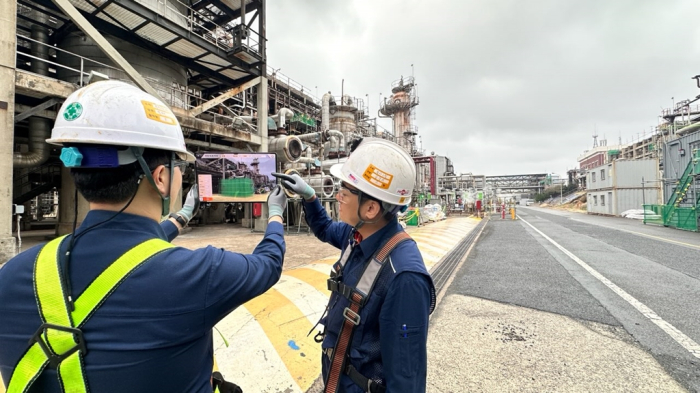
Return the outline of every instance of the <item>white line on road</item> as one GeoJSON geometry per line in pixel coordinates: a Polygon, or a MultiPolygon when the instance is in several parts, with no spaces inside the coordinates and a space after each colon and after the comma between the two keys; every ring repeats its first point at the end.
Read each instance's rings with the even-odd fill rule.
{"type": "Polygon", "coordinates": [[[639,301],[591,267],[582,260],[549,237],[522,218],[518,217],[522,221],[564,253],[586,270],[593,276],[621,297],[652,322],[660,328],[683,347],[696,357],[700,359],[700,345],[669,323],[664,320],[651,309],[639,301]]]}

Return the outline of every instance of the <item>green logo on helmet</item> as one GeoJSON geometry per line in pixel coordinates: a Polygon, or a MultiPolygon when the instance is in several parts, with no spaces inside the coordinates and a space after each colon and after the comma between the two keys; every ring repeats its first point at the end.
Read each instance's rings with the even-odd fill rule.
{"type": "Polygon", "coordinates": [[[83,108],[81,104],[77,102],[73,102],[66,107],[64,111],[63,116],[65,120],[70,121],[74,120],[80,117],[83,111],[83,108]]]}

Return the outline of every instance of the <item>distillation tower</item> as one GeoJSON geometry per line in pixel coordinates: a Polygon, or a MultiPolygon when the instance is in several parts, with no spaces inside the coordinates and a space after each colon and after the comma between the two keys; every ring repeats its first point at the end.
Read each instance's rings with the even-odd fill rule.
{"type": "Polygon", "coordinates": [[[393,124],[393,133],[397,143],[413,156],[418,155],[418,150],[416,146],[416,137],[418,133],[418,129],[415,124],[415,107],[420,103],[416,93],[414,78],[412,77],[401,77],[399,80],[392,83],[392,94],[389,98],[385,98],[384,102],[380,103],[379,116],[392,118],[393,124]]]}

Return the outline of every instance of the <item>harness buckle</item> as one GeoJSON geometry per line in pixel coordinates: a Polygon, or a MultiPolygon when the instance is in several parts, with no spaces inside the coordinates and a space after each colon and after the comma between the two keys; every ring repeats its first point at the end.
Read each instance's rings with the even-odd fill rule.
{"type": "Polygon", "coordinates": [[[360,315],[355,312],[349,308],[347,306],[343,311],[343,317],[347,320],[352,323],[356,326],[360,323],[361,319],[360,315]]]}
{"type": "Polygon", "coordinates": [[[44,323],[40,327],[33,335],[29,341],[30,347],[35,342],[37,342],[47,358],[51,367],[56,368],[65,359],[77,351],[80,351],[84,356],[87,352],[83,333],[80,329],[62,326],[48,323],[44,323]],[[50,329],[61,331],[73,334],[73,338],[76,343],[74,346],[62,354],[54,354],[42,336],[50,329]]]}

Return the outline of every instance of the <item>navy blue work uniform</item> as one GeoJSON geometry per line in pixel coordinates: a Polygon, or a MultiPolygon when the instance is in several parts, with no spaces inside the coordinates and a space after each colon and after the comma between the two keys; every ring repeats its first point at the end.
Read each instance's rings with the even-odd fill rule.
{"type": "MultiPolygon", "coordinates": [[[[435,292],[432,280],[428,272],[415,242],[409,241],[400,244],[390,253],[391,261],[381,272],[367,302],[360,312],[361,322],[355,329],[349,352],[350,363],[365,377],[385,386],[388,392],[407,392],[416,393],[425,392],[427,361],[426,347],[429,316],[435,305],[435,292]]],[[[345,285],[356,286],[366,263],[384,243],[396,233],[403,230],[395,217],[387,225],[367,238],[362,240],[353,247],[340,279],[345,285]]],[[[345,223],[332,221],[319,201],[303,202],[307,222],[317,238],[344,251],[350,242],[355,244],[353,227],[345,223]]],[[[324,350],[335,347],[344,319],[343,311],[349,304],[348,300],[336,293],[332,293],[327,316],[320,321],[325,327],[325,337],[322,344],[324,350]]],[[[366,392],[346,375],[342,373],[339,391],[347,393],[366,392]]],[[[322,373],[326,381],[330,367],[330,358],[324,353],[322,357],[322,373]]]]}
{"type": "MultiPolygon", "coordinates": [[[[137,269],[112,293],[82,328],[87,348],[84,360],[89,388],[95,392],[212,392],[210,381],[213,365],[212,329],[215,324],[243,303],[263,293],[278,281],[281,274],[285,249],[282,223],[271,222],[261,242],[250,255],[243,255],[210,246],[195,250],[175,247],[160,253],[137,269]]],[[[70,280],[74,300],[83,292],[94,278],[126,251],[148,239],[158,238],[170,241],[177,236],[178,228],[170,220],[161,224],[141,216],[122,213],[76,239],[70,264],[70,280]]],[[[17,362],[28,347],[29,339],[41,324],[33,286],[33,266],[41,245],[25,251],[9,261],[0,271],[0,370],[6,387],[17,362]]],[[[47,367],[32,386],[30,392],[61,392],[55,370],[47,367]]],[[[98,210],[89,212],[76,233],[113,216],[115,212],[98,210]]]]}

